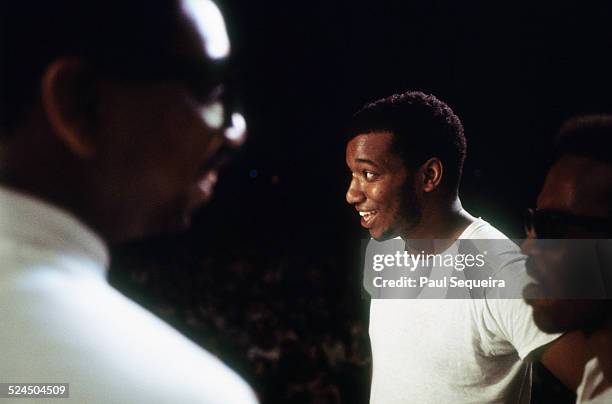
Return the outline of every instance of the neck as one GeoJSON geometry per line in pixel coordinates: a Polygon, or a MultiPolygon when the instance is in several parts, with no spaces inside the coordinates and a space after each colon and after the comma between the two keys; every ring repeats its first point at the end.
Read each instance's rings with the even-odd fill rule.
{"type": "Polygon", "coordinates": [[[442,202],[440,201],[431,201],[431,203],[424,203],[421,220],[418,225],[411,229],[402,236],[403,239],[441,239],[456,240],[467,227],[476,219],[463,209],[461,202],[458,196],[442,202]]]}
{"type": "Polygon", "coordinates": [[[87,192],[83,188],[84,181],[81,175],[85,169],[60,146],[57,142],[53,142],[53,137],[33,130],[31,131],[17,133],[0,145],[0,184],[19,192],[41,199],[72,214],[88,226],[101,234],[95,224],[88,219],[93,216],[87,214],[87,192]],[[30,144],[39,144],[38,148],[32,148],[30,144]]]}

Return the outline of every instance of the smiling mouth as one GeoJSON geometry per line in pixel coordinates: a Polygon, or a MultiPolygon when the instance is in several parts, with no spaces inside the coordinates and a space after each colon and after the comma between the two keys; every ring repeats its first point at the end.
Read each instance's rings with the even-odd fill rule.
{"type": "Polygon", "coordinates": [[[361,225],[367,228],[372,222],[378,211],[374,210],[370,210],[372,211],[359,211],[359,215],[361,216],[361,225]]]}

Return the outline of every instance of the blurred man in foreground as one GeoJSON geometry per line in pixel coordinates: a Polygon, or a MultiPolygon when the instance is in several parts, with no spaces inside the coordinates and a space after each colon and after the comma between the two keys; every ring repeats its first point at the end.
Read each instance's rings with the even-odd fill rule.
{"type": "Polygon", "coordinates": [[[111,288],[105,280],[109,259],[107,245],[151,234],[180,229],[188,223],[191,211],[211,196],[220,150],[241,136],[241,116],[231,115],[220,99],[219,87],[230,46],[221,12],[209,0],[121,1],[57,1],[47,2],[2,2],[2,27],[0,133],[0,302],[1,332],[0,383],[68,383],[71,401],[81,403],[251,403],[256,401],[248,385],[220,361],[111,288]]]}
{"type": "Polygon", "coordinates": [[[585,334],[592,358],[587,364],[578,393],[577,403],[612,403],[612,299],[612,213],[612,115],[596,115],[576,118],[567,122],[562,128],[557,140],[555,160],[548,173],[543,187],[537,199],[537,208],[531,212],[526,228],[529,238],[523,245],[523,250],[530,256],[527,263],[528,272],[538,281],[525,289],[526,294],[533,297],[526,300],[533,307],[536,324],[543,330],[550,333],[580,330],[585,334]]]}

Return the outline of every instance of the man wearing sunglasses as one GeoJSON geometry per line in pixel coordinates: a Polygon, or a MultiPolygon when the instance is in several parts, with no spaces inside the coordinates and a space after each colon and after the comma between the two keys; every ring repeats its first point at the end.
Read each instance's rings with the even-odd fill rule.
{"type": "Polygon", "coordinates": [[[587,363],[578,393],[577,403],[612,403],[612,293],[612,146],[612,115],[596,115],[574,118],[563,126],[557,139],[555,158],[537,200],[537,208],[529,211],[526,223],[527,240],[523,244],[523,251],[530,256],[527,262],[528,271],[537,282],[526,287],[524,292],[528,303],[533,307],[535,323],[544,331],[552,333],[580,330],[586,336],[592,359],[587,363]]]}
{"type": "Polygon", "coordinates": [[[247,384],[227,366],[109,286],[106,280],[109,258],[107,245],[163,232],[175,231],[187,225],[192,211],[210,197],[221,160],[220,151],[238,144],[243,139],[245,124],[241,116],[229,110],[219,91],[230,48],[223,18],[215,4],[208,0],[121,1],[115,0],[93,1],[61,0],[33,2],[2,2],[0,102],[0,319],[0,401],[35,391],[39,400],[59,390],[53,386],[24,387],[15,383],[67,383],[71,403],[252,403],[257,401],[247,384]]]}

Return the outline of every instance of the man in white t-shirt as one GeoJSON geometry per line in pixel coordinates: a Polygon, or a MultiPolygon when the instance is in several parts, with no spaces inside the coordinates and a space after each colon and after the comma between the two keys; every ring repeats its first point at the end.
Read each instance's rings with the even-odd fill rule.
{"type": "Polygon", "coordinates": [[[529,255],[527,267],[537,282],[527,287],[526,291],[531,297],[526,301],[533,306],[535,322],[544,331],[552,333],[581,330],[587,338],[587,344],[593,357],[586,365],[577,398],[578,403],[612,403],[612,155],[612,115],[594,115],[575,118],[564,124],[557,139],[555,150],[555,158],[537,200],[537,208],[531,212],[531,219],[527,224],[528,238],[523,245],[523,251],[529,255]]]}
{"type": "MultiPolygon", "coordinates": [[[[373,374],[370,402],[375,403],[483,403],[530,402],[530,365],[522,360],[535,350],[555,340],[541,357],[542,362],[561,380],[574,387],[578,384],[579,365],[560,359],[559,352],[568,353],[567,345],[577,341],[574,336],[557,337],[540,332],[533,322],[530,308],[520,299],[375,299],[370,308],[370,333],[373,357],[373,374]]],[[[346,151],[346,162],[353,176],[345,199],[360,213],[361,223],[375,240],[382,241],[400,237],[404,240],[506,239],[504,235],[483,220],[474,218],[462,208],[457,194],[466,148],[466,143],[461,122],[448,106],[433,96],[418,92],[406,92],[368,104],[354,116],[346,151]]],[[[524,259],[517,248],[508,243],[509,247],[496,253],[499,269],[519,277],[524,276],[524,259]]],[[[581,358],[582,351],[578,348],[573,354],[581,358]]]]}
{"type": "Polygon", "coordinates": [[[209,198],[217,175],[220,148],[240,141],[245,126],[240,116],[229,112],[219,97],[220,75],[230,48],[223,18],[215,4],[208,0],[123,1],[115,0],[59,0],[44,2],[3,2],[1,11],[0,126],[0,290],[0,402],[22,402],[23,394],[34,393],[36,403],[218,403],[256,403],[256,398],[249,386],[221,361],[112,288],[106,280],[109,261],[108,244],[179,229],[186,225],[193,209],[209,198]],[[63,392],[69,396],[58,401],[48,394],[63,392]]]}

